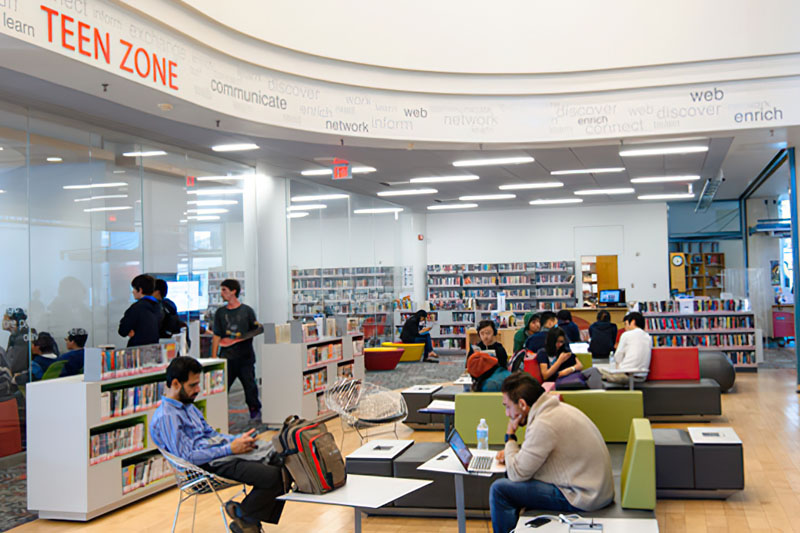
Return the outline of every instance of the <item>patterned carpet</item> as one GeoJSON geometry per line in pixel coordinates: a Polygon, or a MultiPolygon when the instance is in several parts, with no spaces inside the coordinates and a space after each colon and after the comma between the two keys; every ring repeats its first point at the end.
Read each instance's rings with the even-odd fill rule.
{"type": "Polygon", "coordinates": [[[0,531],[4,531],[36,519],[37,515],[27,512],[26,475],[26,466],[24,462],[20,464],[6,468],[0,469],[0,531]]]}

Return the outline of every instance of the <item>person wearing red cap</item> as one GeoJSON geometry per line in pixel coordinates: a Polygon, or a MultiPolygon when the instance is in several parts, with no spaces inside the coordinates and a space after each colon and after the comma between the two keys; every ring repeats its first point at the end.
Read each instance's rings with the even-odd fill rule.
{"type": "Polygon", "coordinates": [[[498,359],[485,352],[475,352],[468,358],[467,365],[468,372],[473,379],[472,392],[499,392],[504,379],[510,375],[510,372],[498,364],[498,359]]]}

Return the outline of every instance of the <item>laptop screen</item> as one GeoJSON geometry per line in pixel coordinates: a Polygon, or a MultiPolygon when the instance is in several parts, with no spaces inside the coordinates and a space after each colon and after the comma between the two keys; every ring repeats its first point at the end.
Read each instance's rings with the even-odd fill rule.
{"type": "Polygon", "coordinates": [[[472,456],[472,454],[467,446],[464,442],[457,430],[453,429],[448,440],[450,446],[466,470],[469,466],[472,456]]]}

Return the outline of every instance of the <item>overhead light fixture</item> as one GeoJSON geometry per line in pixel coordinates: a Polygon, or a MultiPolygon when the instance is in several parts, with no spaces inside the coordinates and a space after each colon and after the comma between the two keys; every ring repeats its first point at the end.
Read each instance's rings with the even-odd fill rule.
{"type": "Polygon", "coordinates": [[[216,215],[191,215],[186,218],[190,220],[203,221],[209,221],[220,220],[220,216],[216,215]]]}
{"type": "MultiPolygon", "coordinates": [[[[716,175],[706,180],[702,189],[696,206],[695,207],[695,212],[704,212],[711,206],[715,196],[724,179],[724,172],[720,169],[716,175]]],[[[689,183],[689,193],[693,192],[691,183],[689,183]]]]}
{"type": "Polygon", "coordinates": [[[296,218],[302,218],[307,216],[311,213],[305,212],[292,212],[288,214],[287,213],[287,218],[291,219],[296,218]]]}
{"type": "Polygon", "coordinates": [[[232,144],[215,145],[210,148],[214,151],[219,152],[244,151],[258,149],[259,147],[258,145],[251,143],[236,143],[232,144]]]}
{"type": "MultiPolygon", "coordinates": [[[[332,174],[332,169],[328,168],[324,168],[322,169],[313,169],[301,171],[301,175],[306,176],[323,176],[332,174]]],[[[374,167],[366,166],[356,166],[350,168],[351,174],[365,174],[375,172],[378,170],[374,167]]]]}
{"type": "Polygon", "coordinates": [[[227,188],[221,189],[200,189],[186,190],[187,194],[195,195],[200,196],[223,195],[239,194],[243,194],[243,189],[227,188]]]}
{"type": "Polygon", "coordinates": [[[367,166],[358,166],[354,167],[351,167],[351,173],[356,174],[365,174],[375,172],[377,171],[377,169],[373,167],[367,166]]]}
{"type": "Polygon", "coordinates": [[[691,199],[696,196],[692,193],[669,193],[665,194],[656,194],[642,195],[638,196],[638,200],[659,200],[682,199],[691,199]]]}
{"type": "Polygon", "coordinates": [[[529,202],[530,205],[550,205],[565,204],[582,203],[584,199],[580,198],[558,198],[554,199],[542,199],[534,200],[529,202]]]}
{"type": "Polygon", "coordinates": [[[240,181],[246,179],[247,175],[242,175],[232,176],[228,175],[226,176],[210,176],[196,177],[196,181],[240,181]]]}
{"type": "Polygon", "coordinates": [[[111,206],[105,207],[87,208],[82,210],[87,213],[92,212],[119,211],[126,210],[130,210],[134,208],[131,206],[111,206]]]}
{"type": "Polygon", "coordinates": [[[213,206],[234,205],[238,204],[238,200],[191,200],[186,203],[190,205],[205,206],[209,207],[213,206]]]}
{"type": "Polygon", "coordinates": [[[609,167],[607,168],[600,168],[578,169],[563,170],[553,171],[550,172],[551,175],[567,175],[590,174],[615,173],[626,171],[624,167],[609,167]]]}
{"type": "Polygon", "coordinates": [[[72,201],[76,202],[83,202],[96,200],[107,199],[113,199],[128,198],[128,194],[116,194],[114,195],[104,195],[94,196],[82,198],[77,198],[72,201]]]}
{"type": "Polygon", "coordinates": [[[323,204],[300,204],[296,205],[292,205],[287,208],[288,211],[294,211],[315,210],[319,210],[327,208],[327,205],[323,204]]]}
{"type": "Polygon", "coordinates": [[[65,190],[77,190],[98,188],[117,187],[121,187],[129,185],[127,182],[109,182],[107,183],[98,183],[78,185],[68,185],[61,187],[65,190]]]}
{"type": "Polygon", "coordinates": [[[0,194],[4,194],[6,191],[2,189],[0,189],[0,194]]]}
{"type": "Polygon", "coordinates": [[[467,174],[465,175],[437,176],[410,178],[409,183],[439,183],[454,182],[475,181],[481,179],[476,175],[467,174]]]}
{"type": "Polygon", "coordinates": [[[52,157],[47,157],[46,160],[48,162],[61,162],[64,160],[60,157],[50,156],[52,157]]]}
{"type": "Polygon", "coordinates": [[[575,195],[611,195],[630,194],[635,193],[635,189],[631,188],[608,188],[606,189],[589,189],[573,191],[575,195]]]}
{"type": "Polygon", "coordinates": [[[700,175],[676,175],[672,176],[665,176],[643,177],[630,179],[631,183],[654,183],[677,182],[683,182],[696,181],[700,179],[700,175]]]}
{"type": "Polygon", "coordinates": [[[372,214],[395,213],[403,212],[404,208],[367,208],[365,209],[357,209],[352,212],[355,214],[372,214]]]}
{"type": "Polygon", "coordinates": [[[512,199],[517,198],[515,194],[506,193],[508,194],[496,194],[478,195],[474,195],[460,196],[458,201],[471,201],[494,200],[499,200],[512,199]]]}
{"type": "Polygon", "coordinates": [[[127,172],[124,170],[115,170],[114,169],[113,174],[123,174],[127,172]]]}
{"type": "Polygon", "coordinates": [[[438,204],[426,206],[428,210],[444,210],[463,209],[474,208],[478,207],[478,203],[462,203],[458,204],[452,203],[454,204],[438,204]]]}
{"type": "Polygon", "coordinates": [[[499,186],[499,190],[514,190],[537,189],[555,188],[564,187],[564,182],[544,182],[528,183],[508,184],[499,186]]]}
{"type": "Polygon", "coordinates": [[[516,157],[512,157],[490,158],[454,161],[452,165],[456,167],[484,166],[497,165],[505,165],[524,164],[533,162],[535,158],[528,156],[518,156],[516,157]]]}
{"type": "Polygon", "coordinates": [[[221,214],[229,212],[228,209],[220,208],[202,208],[198,209],[187,209],[187,213],[192,213],[198,215],[206,215],[221,214]]]}
{"type": "Polygon", "coordinates": [[[310,201],[327,200],[344,199],[349,198],[349,194],[323,194],[321,195],[313,195],[299,196],[291,197],[291,201],[296,202],[310,201]]]}
{"type": "Polygon", "coordinates": [[[697,153],[706,152],[709,150],[709,146],[699,145],[693,145],[691,146],[678,146],[654,148],[621,148],[619,152],[619,156],[626,157],[651,156],[697,153]]]}
{"type": "Polygon", "coordinates": [[[438,190],[433,188],[424,188],[420,189],[414,189],[396,190],[382,191],[377,193],[377,196],[383,197],[398,196],[421,195],[430,194],[434,194],[438,193],[438,190]]]}
{"type": "Polygon", "coordinates": [[[149,157],[166,155],[167,152],[160,150],[154,150],[152,151],[142,151],[124,152],[122,155],[126,157],[149,157]]]}

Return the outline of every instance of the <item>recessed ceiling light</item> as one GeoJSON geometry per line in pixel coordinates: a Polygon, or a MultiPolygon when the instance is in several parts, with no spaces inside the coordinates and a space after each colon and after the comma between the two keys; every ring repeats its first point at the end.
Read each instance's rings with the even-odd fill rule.
{"type": "Polygon", "coordinates": [[[128,198],[128,194],[116,194],[114,195],[104,195],[94,196],[82,198],[78,198],[74,199],[74,202],[83,202],[96,200],[107,199],[111,199],[128,198]]]}
{"type": "Polygon", "coordinates": [[[363,174],[375,172],[377,171],[377,169],[373,167],[367,166],[357,166],[351,168],[351,173],[356,174],[363,174]]]}
{"type": "Polygon", "coordinates": [[[85,212],[97,212],[114,211],[129,210],[134,208],[131,206],[112,206],[108,207],[104,207],[88,208],[82,210],[85,212]]]}
{"type": "Polygon", "coordinates": [[[332,169],[312,169],[308,170],[301,171],[301,175],[306,176],[315,176],[332,175],[332,169]]]}
{"type": "Polygon", "coordinates": [[[634,178],[630,180],[633,183],[651,183],[674,182],[681,182],[696,181],[700,179],[700,175],[676,175],[672,176],[667,176],[645,177],[634,178]]]}
{"type": "Polygon", "coordinates": [[[575,195],[607,195],[630,194],[635,193],[635,189],[631,188],[608,188],[606,189],[591,189],[573,191],[575,195]]]}
{"type": "Polygon", "coordinates": [[[157,104],[158,108],[163,111],[169,111],[173,109],[173,105],[169,103],[161,103],[157,104]]]}
{"type": "Polygon", "coordinates": [[[95,188],[118,187],[128,186],[128,182],[110,182],[108,183],[99,183],[80,185],[68,185],[61,187],[65,190],[70,190],[91,189],[95,188]]]}
{"type": "Polygon", "coordinates": [[[190,205],[205,206],[212,206],[235,205],[239,202],[235,200],[191,200],[186,203],[190,205]]]}
{"type": "Polygon", "coordinates": [[[500,190],[513,190],[536,189],[556,188],[563,187],[565,183],[555,181],[557,182],[548,182],[526,183],[510,184],[498,186],[500,190]]]}
{"type": "Polygon", "coordinates": [[[2,194],[6,192],[5,190],[1,189],[0,190],[0,194],[2,194]]]}
{"type": "Polygon", "coordinates": [[[122,155],[126,157],[149,157],[165,155],[168,154],[164,151],[160,150],[155,150],[151,151],[142,151],[124,152],[122,155]]]}
{"type": "Polygon", "coordinates": [[[520,156],[518,157],[512,157],[490,158],[454,161],[452,165],[456,167],[482,166],[499,165],[506,165],[530,163],[534,161],[534,158],[529,156],[520,156]]]}
{"type": "Polygon", "coordinates": [[[294,211],[315,210],[319,210],[327,208],[327,205],[323,204],[300,204],[296,205],[292,205],[287,208],[288,211],[294,211]]]}
{"type": "Polygon", "coordinates": [[[187,209],[187,213],[193,213],[197,215],[208,215],[228,213],[228,209],[220,208],[201,208],[199,209],[187,209]]]}
{"type": "Polygon", "coordinates": [[[292,212],[287,215],[287,218],[291,219],[296,218],[302,218],[307,216],[311,213],[305,212],[292,212]]]}
{"type": "Polygon", "coordinates": [[[219,195],[242,194],[244,189],[226,188],[221,189],[200,189],[186,190],[187,194],[202,196],[219,195]]]}
{"type": "Polygon", "coordinates": [[[238,181],[246,179],[247,175],[240,175],[232,176],[228,175],[226,176],[208,176],[196,177],[196,181],[232,181],[230,180],[238,181]]]}
{"type": "Polygon", "coordinates": [[[658,200],[681,199],[689,199],[694,198],[695,195],[692,193],[672,193],[670,194],[658,194],[642,195],[638,196],[638,200],[658,200]]]}
{"type": "Polygon", "coordinates": [[[230,144],[216,145],[211,147],[213,151],[218,152],[243,151],[258,149],[259,147],[258,145],[251,143],[236,143],[230,144]]]}
{"type": "Polygon", "coordinates": [[[383,197],[398,196],[418,195],[431,194],[435,194],[439,191],[437,189],[429,188],[424,188],[420,189],[414,189],[396,190],[382,191],[377,193],[377,196],[383,197]]]}
{"type": "Polygon", "coordinates": [[[655,148],[621,148],[619,152],[619,156],[626,157],[649,156],[683,154],[706,152],[709,150],[709,146],[695,145],[693,146],[679,146],[655,148]]]}
{"type": "Polygon", "coordinates": [[[216,215],[191,215],[186,218],[190,220],[203,221],[207,221],[220,220],[220,216],[216,215]]]}
{"type": "Polygon", "coordinates": [[[321,195],[316,195],[296,196],[291,198],[291,201],[295,202],[312,201],[324,200],[345,199],[350,197],[346,194],[323,194],[321,195]]]}
{"type": "Polygon", "coordinates": [[[60,157],[50,156],[52,157],[47,157],[46,160],[48,162],[61,162],[64,160],[60,157]]]}
{"type": "Polygon", "coordinates": [[[512,194],[496,194],[478,195],[474,195],[460,196],[458,201],[470,201],[493,200],[499,200],[512,199],[516,198],[516,194],[512,194]]]}
{"type": "Polygon", "coordinates": [[[478,207],[478,203],[463,203],[457,204],[438,204],[426,206],[428,210],[442,210],[461,209],[474,208],[478,207]]]}
{"type": "Polygon", "coordinates": [[[395,213],[403,212],[404,208],[367,208],[365,209],[357,209],[352,212],[355,214],[372,214],[395,213]]]}
{"type": "Polygon", "coordinates": [[[607,168],[600,168],[578,169],[563,170],[553,171],[550,172],[551,175],[565,175],[588,174],[615,173],[626,171],[624,167],[609,167],[607,168]]]}
{"type": "Polygon", "coordinates": [[[534,200],[529,202],[530,205],[548,205],[565,204],[582,203],[584,199],[578,198],[559,198],[555,199],[542,199],[534,200]]]}
{"type": "Polygon", "coordinates": [[[468,174],[466,175],[436,176],[410,178],[409,183],[434,183],[457,182],[471,181],[480,180],[479,176],[468,174]]]}
{"type": "Polygon", "coordinates": [[[123,174],[127,172],[124,170],[115,170],[114,169],[113,174],[123,174]]]}

